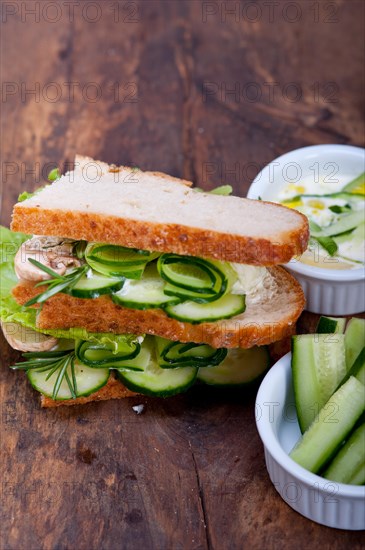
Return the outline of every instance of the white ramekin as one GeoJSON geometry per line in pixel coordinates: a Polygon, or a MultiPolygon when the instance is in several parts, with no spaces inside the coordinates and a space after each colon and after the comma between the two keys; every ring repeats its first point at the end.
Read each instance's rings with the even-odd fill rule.
{"type": "Polygon", "coordinates": [[[256,401],[256,423],[262,441],[264,445],[266,464],[270,478],[276,489],[284,501],[295,510],[304,516],[323,525],[340,529],[357,530],[365,529],[365,487],[348,485],[329,481],[306,470],[291,459],[288,454],[300,436],[300,432],[295,409],[290,361],[292,355],[288,353],[271,368],[259,388],[256,401]]]}
{"type": "MultiPolygon", "coordinates": [[[[295,150],[281,156],[269,163],[255,178],[248,191],[248,198],[256,199],[260,197],[264,200],[275,202],[281,189],[291,181],[295,180],[299,183],[301,177],[305,177],[310,174],[316,169],[320,175],[328,175],[333,169],[338,174],[354,174],[364,172],[365,162],[365,150],[357,147],[342,145],[316,145],[295,150]]],[[[304,291],[306,298],[306,309],[311,312],[329,315],[348,315],[363,312],[365,308],[365,268],[339,270],[316,267],[305,264],[298,261],[293,261],[285,266],[299,281],[304,291]]]]}

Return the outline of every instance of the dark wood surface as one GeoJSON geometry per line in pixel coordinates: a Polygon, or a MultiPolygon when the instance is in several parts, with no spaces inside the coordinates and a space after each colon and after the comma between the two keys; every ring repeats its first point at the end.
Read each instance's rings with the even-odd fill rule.
{"type": "MultiPolygon", "coordinates": [[[[190,179],[206,189],[229,182],[242,197],[259,169],[281,153],[300,146],[321,143],[348,143],[363,146],[362,97],[364,80],[362,43],[364,6],[360,0],[321,2],[269,3],[188,1],[76,2],[73,17],[69,4],[62,2],[2,2],[1,55],[2,85],[1,110],[1,223],[9,224],[12,206],[20,190],[30,190],[42,184],[49,167],[59,165],[64,170],[76,152],[112,162],[159,170],[190,179]],[[234,6],[237,14],[226,13],[234,6]]],[[[25,377],[6,368],[19,357],[1,338],[1,546],[2,550],[141,549],[344,548],[360,548],[361,534],[324,528],[298,515],[282,501],[267,477],[262,447],[254,423],[254,395],[198,390],[165,401],[138,397],[128,400],[53,410],[42,410],[25,377]],[[137,416],[131,405],[145,403],[144,413],[137,416]]],[[[301,331],[313,327],[314,317],[306,313],[300,321],[301,331]]]]}

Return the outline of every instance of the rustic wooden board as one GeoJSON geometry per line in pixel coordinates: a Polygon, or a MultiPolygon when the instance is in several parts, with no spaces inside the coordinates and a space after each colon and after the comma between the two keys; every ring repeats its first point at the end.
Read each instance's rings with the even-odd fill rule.
{"type": "MultiPolygon", "coordinates": [[[[278,155],[297,146],[331,142],[363,145],[361,98],[364,59],[361,46],[363,2],[355,0],[338,2],[296,2],[297,14],[283,0],[272,13],[259,1],[262,16],[248,2],[78,2],[72,19],[65,3],[59,2],[61,18],[55,23],[56,11],[42,12],[43,2],[9,2],[2,12],[1,46],[3,81],[1,104],[2,223],[8,225],[13,204],[20,190],[30,190],[44,183],[40,173],[57,164],[63,169],[71,162],[76,151],[111,162],[130,164],[190,178],[207,189],[217,184],[231,183],[242,197],[258,169],[278,155]],[[293,101],[292,92],[301,92],[301,100],[293,101]],[[29,13],[30,9],[40,10],[38,19],[29,13]],[[233,16],[226,12],[233,5],[238,10],[233,16]],[[259,101],[248,94],[262,93],[259,101]]],[[[300,517],[282,501],[267,477],[262,448],[254,423],[254,392],[246,395],[197,389],[168,401],[143,398],[43,411],[24,375],[7,369],[18,357],[1,338],[1,484],[0,548],[5,550],[92,549],[268,548],[361,547],[360,533],[328,529],[300,517]],[[144,414],[136,415],[131,405],[145,403],[144,414]]],[[[311,330],[316,317],[306,314],[301,319],[300,330],[311,330]]]]}

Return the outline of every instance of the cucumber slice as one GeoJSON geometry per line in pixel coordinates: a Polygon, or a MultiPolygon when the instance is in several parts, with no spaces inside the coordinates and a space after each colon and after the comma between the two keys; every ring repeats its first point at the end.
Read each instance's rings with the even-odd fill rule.
{"type": "Polygon", "coordinates": [[[146,264],[159,256],[159,253],[154,253],[136,249],[132,249],[120,246],[95,243],[91,243],[86,247],[85,254],[85,258],[87,262],[92,268],[98,272],[108,276],[122,276],[131,279],[139,279],[143,274],[146,264]]]}
{"type": "Polygon", "coordinates": [[[302,433],[306,431],[313,421],[319,410],[323,407],[344,377],[346,373],[345,350],[345,336],[341,334],[309,334],[292,337],[292,359],[291,363],[293,375],[293,384],[299,424],[302,433]]]}
{"type": "Polygon", "coordinates": [[[363,173],[353,180],[343,187],[342,192],[357,193],[364,195],[365,195],[365,172],[363,172],[363,173]]]}
{"type": "Polygon", "coordinates": [[[110,294],[121,289],[124,283],[124,278],[108,277],[109,276],[100,275],[93,271],[89,272],[89,274],[84,276],[71,288],[66,292],[74,297],[83,298],[97,298],[102,295],[110,294]]]}
{"type": "MultiPolygon", "coordinates": [[[[106,384],[109,378],[109,369],[97,369],[91,368],[77,361],[74,361],[76,385],[77,388],[76,397],[87,396],[97,391],[106,384]]],[[[49,397],[52,397],[54,388],[58,374],[57,370],[47,379],[50,371],[38,371],[34,369],[28,369],[27,374],[28,378],[34,389],[49,397]]],[[[59,389],[57,396],[57,400],[64,400],[73,399],[69,387],[65,378],[64,378],[59,389]]],[[[67,369],[67,373],[70,379],[72,377],[70,364],[67,369]]]]}
{"type": "Polygon", "coordinates": [[[318,414],[308,429],[295,446],[290,453],[290,457],[296,462],[311,472],[316,473],[330,460],[344,439],[348,436],[358,419],[365,410],[364,387],[356,378],[350,377],[348,381],[335,392],[318,414]]]}
{"type": "Polygon", "coordinates": [[[218,365],[225,359],[228,351],[224,348],[214,348],[206,344],[185,343],[177,342],[172,342],[160,337],[155,337],[158,364],[162,368],[179,368],[188,366],[199,367],[212,367],[218,365]]]}
{"type": "Polygon", "coordinates": [[[122,370],[117,370],[117,375],[125,386],[132,390],[146,395],[164,397],[171,396],[186,391],[195,381],[197,373],[197,369],[193,367],[186,367],[175,369],[163,369],[158,366],[155,355],[153,340],[147,337],[144,342],[142,348],[147,348],[149,351],[149,358],[147,364],[143,364],[143,372],[130,372],[122,370]]]}
{"type": "Polygon", "coordinates": [[[325,236],[321,237],[317,237],[313,236],[311,237],[320,244],[328,253],[331,257],[335,255],[338,249],[338,245],[332,237],[325,236]]]}
{"type": "Polygon", "coordinates": [[[86,260],[90,259],[101,264],[112,267],[129,266],[133,266],[145,263],[157,255],[147,251],[115,245],[95,243],[89,243],[86,249],[85,254],[86,260]]]}
{"type": "Polygon", "coordinates": [[[158,269],[162,278],[170,283],[190,290],[201,291],[211,291],[217,281],[217,272],[206,262],[197,258],[188,257],[171,254],[163,254],[158,261],[158,269]]]}
{"type": "Polygon", "coordinates": [[[181,300],[175,296],[169,296],[164,293],[166,282],[160,277],[154,264],[150,264],[146,269],[141,279],[137,281],[133,280],[126,280],[122,289],[112,295],[112,300],[119,305],[130,308],[142,310],[154,308],[160,308],[169,304],[178,304],[181,300]]]}
{"type": "Polygon", "coordinates": [[[182,321],[197,324],[203,322],[210,322],[233,317],[245,311],[245,296],[243,295],[226,294],[214,302],[210,303],[199,304],[191,301],[187,301],[173,306],[166,306],[165,311],[169,317],[182,321]]]}
{"type": "Polygon", "coordinates": [[[345,335],[345,339],[346,361],[347,371],[349,371],[352,366],[357,358],[363,347],[365,342],[365,319],[355,318],[351,318],[346,328],[345,335]]]}
{"type": "MultiPolygon", "coordinates": [[[[215,301],[227,291],[228,279],[226,275],[227,268],[224,263],[216,261],[209,261],[204,259],[187,256],[182,256],[174,254],[163,254],[159,259],[157,263],[158,270],[161,276],[167,283],[165,290],[166,294],[177,296],[185,300],[191,300],[200,303],[215,301]]],[[[236,277],[231,268],[228,273],[236,279],[236,277]]]]}
{"type": "Polygon", "coordinates": [[[334,213],[339,214],[349,213],[351,209],[351,207],[350,205],[340,206],[337,205],[333,205],[328,207],[329,210],[334,213]]]}
{"type": "Polygon", "coordinates": [[[89,341],[80,341],[82,340],[76,342],[75,349],[75,353],[78,360],[82,363],[93,368],[113,368],[119,366],[120,362],[132,359],[138,356],[141,346],[138,342],[123,342],[118,344],[118,349],[115,351],[113,347],[106,344],[102,344],[89,341]]]}
{"type": "Polygon", "coordinates": [[[307,194],[297,195],[285,200],[281,201],[283,205],[293,202],[302,201],[302,199],[318,198],[319,199],[338,199],[346,201],[349,203],[354,203],[364,201],[364,193],[353,193],[342,191],[339,192],[326,194],[307,194]]]}
{"type": "MultiPolygon", "coordinates": [[[[120,361],[113,367],[117,372],[121,373],[125,371],[145,371],[151,361],[151,357],[153,353],[153,345],[148,343],[148,341],[144,341],[138,354],[136,357],[120,361]]],[[[146,340],[149,338],[147,336],[146,340]]]]}
{"type": "Polygon", "coordinates": [[[267,346],[256,346],[249,349],[236,348],[228,350],[227,356],[222,363],[217,366],[199,369],[197,379],[209,385],[223,387],[240,386],[245,386],[251,384],[263,375],[268,368],[270,363],[270,358],[267,346]]]}
{"type": "Polygon", "coordinates": [[[314,237],[328,237],[335,236],[355,228],[359,225],[363,223],[364,219],[364,213],[361,209],[342,216],[337,221],[326,227],[319,230],[311,230],[311,235],[314,237]]]}
{"type": "Polygon", "coordinates": [[[340,318],[321,316],[318,323],[316,330],[316,334],[325,334],[336,333],[343,334],[345,329],[346,322],[346,318],[340,318]]]}
{"type": "Polygon", "coordinates": [[[324,478],[341,483],[350,483],[352,479],[363,465],[365,465],[365,423],[354,431],[347,441],[336,455],[322,475],[324,478]]]}
{"type": "Polygon", "coordinates": [[[312,220],[309,220],[309,224],[311,236],[311,239],[319,243],[323,249],[327,251],[330,256],[334,256],[337,251],[338,247],[337,243],[335,241],[332,237],[322,235],[322,228],[312,220]],[[321,236],[313,236],[316,234],[321,236]]]}
{"type": "Polygon", "coordinates": [[[333,238],[337,245],[337,251],[338,255],[348,260],[358,263],[362,265],[363,261],[365,241],[365,223],[362,223],[349,233],[342,234],[333,238]]]}

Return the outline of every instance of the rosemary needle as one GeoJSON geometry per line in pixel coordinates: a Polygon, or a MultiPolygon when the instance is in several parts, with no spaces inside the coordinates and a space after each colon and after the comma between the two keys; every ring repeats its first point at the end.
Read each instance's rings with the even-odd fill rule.
{"type": "Polygon", "coordinates": [[[29,307],[37,303],[40,304],[44,302],[57,293],[64,292],[74,287],[75,285],[86,272],[90,268],[86,265],[76,268],[68,274],[64,276],[59,275],[54,271],[36,260],[30,258],[29,260],[32,264],[46,273],[53,278],[39,282],[36,286],[48,285],[47,290],[35,296],[25,303],[25,307],[29,307]]]}

